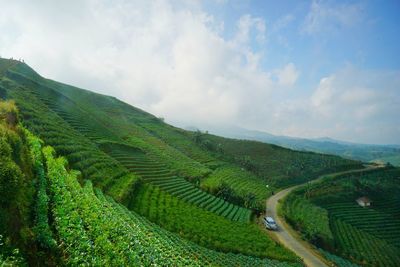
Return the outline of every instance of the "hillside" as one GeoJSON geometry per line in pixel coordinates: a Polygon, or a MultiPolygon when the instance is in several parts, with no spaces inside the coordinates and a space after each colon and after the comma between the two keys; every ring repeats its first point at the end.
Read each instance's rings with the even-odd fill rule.
{"type": "MultiPolygon", "coordinates": [[[[2,190],[1,220],[2,232],[7,238],[0,243],[0,263],[4,266],[37,265],[55,265],[124,266],[148,266],[153,265],[172,266],[178,263],[184,265],[197,266],[220,265],[230,266],[234,265],[253,266],[289,266],[289,264],[246,256],[222,253],[206,249],[180,238],[176,235],[166,231],[106,196],[98,189],[94,189],[88,179],[82,187],[77,179],[81,174],[77,171],[69,169],[68,163],[63,157],[56,157],[53,147],[43,147],[43,142],[20,125],[1,120],[0,124],[1,142],[1,188],[9,187],[7,191],[2,190]],[[28,202],[34,203],[33,220],[29,221],[28,202]],[[13,247],[13,243],[19,244],[21,251],[13,247]],[[18,220],[22,227],[15,228],[18,220]],[[38,193],[32,195],[35,186],[38,193]],[[15,227],[3,227],[11,224],[15,227]],[[31,191],[29,195],[23,194],[31,191]]],[[[1,103],[0,110],[4,111],[3,107],[14,103],[1,103]]]]}
{"type": "Polygon", "coordinates": [[[400,189],[399,185],[400,173],[400,168],[387,167],[382,169],[330,177],[326,177],[323,181],[307,187],[301,188],[289,195],[283,205],[283,212],[288,221],[298,230],[302,233],[303,237],[323,249],[348,259],[357,264],[364,266],[397,266],[400,261],[400,207],[400,189]],[[370,206],[362,207],[355,201],[361,197],[367,198],[371,201],[370,206]]]}
{"type": "Polygon", "coordinates": [[[321,138],[311,139],[282,136],[273,135],[265,132],[248,130],[236,127],[209,127],[211,132],[222,136],[247,140],[253,140],[272,144],[296,150],[313,152],[337,155],[346,158],[368,162],[390,163],[395,166],[400,166],[400,145],[383,145],[361,144],[341,141],[329,138],[321,138]]]}
{"type": "MultiPolygon", "coordinates": [[[[47,230],[46,247],[55,242],[72,245],[77,243],[76,251],[61,247],[62,253],[67,258],[59,259],[60,251],[46,251],[52,260],[44,263],[49,266],[60,260],[72,264],[87,260],[73,256],[83,252],[94,256],[89,263],[104,262],[110,265],[136,262],[149,265],[165,261],[169,257],[183,265],[185,261],[190,265],[261,265],[272,259],[297,264],[298,258],[270,238],[253,220],[255,214],[263,210],[263,201],[273,190],[312,179],[323,173],[361,167],[360,163],[334,156],[294,151],[276,146],[257,142],[236,140],[195,132],[186,131],[169,125],[152,115],[112,97],[98,94],[43,78],[27,65],[17,61],[0,59],[0,98],[14,100],[19,111],[18,115],[23,127],[42,140],[46,146],[53,146],[42,151],[47,182],[41,182],[32,164],[28,169],[22,163],[29,160],[11,159],[30,179],[24,182],[28,188],[18,187],[27,199],[15,199],[13,203],[26,206],[36,202],[33,196],[49,191],[49,205],[53,208],[40,216],[49,223],[56,223],[47,230]],[[141,252],[122,247],[134,240],[143,240],[141,252]],[[69,224],[76,224],[76,232],[66,233],[69,224]],[[116,240],[120,240],[121,247],[110,247],[116,240]],[[180,252],[188,248],[193,254],[184,255],[180,252]],[[80,241],[71,243],[75,235],[80,241]],[[49,235],[56,237],[54,241],[48,240],[49,235]],[[57,159],[60,155],[67,160],[57,159]]],[[[42,259],[30,259],[30,248],[26,245],[10,242],[21,248],[29,262],[42,259]]],[[[31,149],[25,140],[22,145],[25,150],[31,149]]],[[[21,240],[21,231],[15,234],[15,240],[21,240]]],[[[8,228],[1,231],[9,236],[8,228]]],[[[39,238],[32,232],[32,239],[39,238]]],[[[40,246],[41,237],[35,242],[40,246]]],[[[26,140],[21,133],[19,139],[26,140]]]]}

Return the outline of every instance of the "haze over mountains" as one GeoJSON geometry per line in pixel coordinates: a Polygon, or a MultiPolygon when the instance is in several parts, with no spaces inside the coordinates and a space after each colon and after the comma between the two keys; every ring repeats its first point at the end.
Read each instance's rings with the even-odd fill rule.
{"type": "MultiPolygon", "coordinates": [[[[370,162],[389,163],[396,166],[400,166],[400,145],[392,144],[385,145],[367,144],[355,143],[337,140],[329,137],[324,137],[312,139],[284,136],[280,136],[260,131],[246,129],[234,126],[228,127],[221,127],[210,126],[203,128],[198,128],[204,131],[208,130],[211,133],[231,138],[254,140],[277,145],[296,150],[301,150],[338,155],[347,158],[370,162]]],[[[196,130],[196,127],[185,127],[189,130],[196,130]]]]}

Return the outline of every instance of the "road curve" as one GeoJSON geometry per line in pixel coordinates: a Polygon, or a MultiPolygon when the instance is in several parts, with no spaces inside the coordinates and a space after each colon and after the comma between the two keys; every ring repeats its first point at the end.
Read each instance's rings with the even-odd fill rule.
{"type": "MultiPolygon", "coordinates": [[[[298,240],[293,233],[294,231],[284,220],[284,219],[277,214],[278,201],[286,197],[290,192],[299,187],[306,185],[308,183],[304,183],[304,184],[293,186],[280,191],[266,200],[266,212],[267,216],[273,217],[277,223],[279,227],[279,231],[270,231],[271,234],[275,236],[278,241],[286,247],[293,251],[298,256],[303,259],[304,263],[309,267],[328,267],[328,265],[321,260],[316,254],[317,252],[309,245],[306,242],[298,240]]],[[[330,176],[348,173],[351,173],[369,170],[369,169],[380,168],[378,167],[367,167],[367,168],[342,172],[329,175],[330,176]]],[[[324,175],[310,182],[311,183],[319,182],[318,181],[328,175],[324,175]]]]}
{"type": "Polygon", "coordinates": [[[312,253],[310,248],[308,248],[290,234],[291,230],[287,229],[289,226],[284,222],[282,218],[277,215],[277,211],[278,201],[288,195],[291,191],[300,186],[301,185],[297,185],[283,190],[270,197],[267,201],[267,216],[270,216],[274,218],[279,226],[279,230],[274,232],[273,233],[281,244],[282,244],[294,252],[298,256],[303,259],[304,263],[309,267],[323,267],[328,266],[312,253]]]}

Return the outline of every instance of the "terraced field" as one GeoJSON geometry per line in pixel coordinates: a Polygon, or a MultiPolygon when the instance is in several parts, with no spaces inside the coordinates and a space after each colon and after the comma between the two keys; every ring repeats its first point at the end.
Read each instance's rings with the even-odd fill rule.
{"type": "MultiPolygon", "coordinates": [[[[26,126],[49,144],[53,146],[59,153],[67,157],[74,168],[80,170],[86,178],[92,180],[95,185],[110,193],[117,199],[121,199],[135,183],[137,178],[125,168],[116,160],[100,150],[92,141],[81,133],[77,131],[62,118],[54,112],[35,95],[30,88],[27,88],[23,85],[29,85],[29,81],[24,81],[22,85],[18,85],[8,79],[3,85],[13,88],[9,93],[17,102],[26,126]]],[[[35,86],[41,86],[36,84],[35,86]]]]}
{"type": "Polygon", "coordinates": [[[273,242],[256,224],[252,224],[233,222],[211,212],[207,212],[196,206],[188,203],[170,194],[156,186],[150,184],[146,184],[137,189],[127,207],[132,210],[154,222],[168,230],[179,233],[180,236],[190,240],[198,244],[214,250],[226,252],[230,251],[232,252],[261,257],[270,257],[281,260],[289,259],[285,253],[283,247],[273,242]]]}
{"type": "Polygon", "coordinates": [[[302,233],[302,236],[319,247],[328,249],[329,253],[336,254],[356,264],[364,266],[399,266],[400,260],[400,169],[390,167],[367,170],[351,174],[343,174],[335,176],[328,176],[319,182],[298,189],[287,197],[283,206],[284,213],[289,222],[302,233]],[[371,206],[361,208],[355,200],[362,196],[366,196],[372,200],[371,206]]]}
{"type": "Polygon", "coordinates": [[[196,138],[192,138],[191,134],[178,128],[172,127],[173,126],[166,127],[162,127],[153,123],[141,123],[140,125],[154,135],[158,137],[166,142],[170,144],[178,150],[189,156],[191,158],[205,165],[212,166],[216,166],[220,164],[220,162],[208,152],[206,148],[199,146],[193,145],[193,141],[196,142],[196,138]]]}
{"type": "Polygon", "coordinates": [[[100,123],[88,113],[82,110],[74,103],[72,101],[61,94],[55,92],[50,89],[40,85],[40,90],[33,90],[30,92],[34,95],[50,108],[53,111],[63,119],[73,128],[91,140],[95,142],[99,142],[103,140],[113,140],[118,141],[121,139],[118,138],[104,126],[100,123]]]}
{"type": "Polygon", "coordinates": [[[332,262],[338,267],[359,267],[359,265],[353,263],[347,260],[335,255],[321,249],[318,251],[327,259],[331,262],[332,262]]]}
{"type": "MultiPolygon", "coordinates": [[[[345,201],[322,205],[329,211],[329,213],[332,218],[341,220],[373,235],[379,238],[385,239],[390,244],[400,248],[400,224],[398,218],[373,208],[362,208],[355,203],[355,201],[350,202],[345,201]]],[[[399,203],[398,200],[392,202],[393,206],[390,208],[390,201],[387,205],[389,210],[391,209],[398,214],[400,210],[397,204],[399,203]]],[[[385,205],[381,203],[380,205],[385,205]]]]}
{"type": "Polygon", "coordinates": [[[225,254],[202,248],[190,242],[185,241],[138,216],[121,205],[116,203],[112,198],[104,196],[100,190],[96,190],[95,195],[91,182],[86,182],[83,189],[76,179],[77,173],[73,171],[66,171],[64,166],[65,160],[54,158],[51,147],[44,150],[49,182],[50,199],[54,204],[52,211],[57,219],[54,224],[61,243],[60,247],[64,252],[66,256],[65,260],[68,265],[115,265],[141,266],[160,265],[165,266],[174,265],[178,262],[183,265],[190,266],[205,266],[209,265],[230,266],[291,266],[287,263],[281,263],[269,260],[263,260],[236,254],[225,254]],[[81,255],[92,255],[87,257],[81,255]]]}
{"type": "Polygon", "coordinates": [[[295,255],[274,241],[252,221],[252,211],[246,207],[257,210],[255,206],[245,205],[250,202],[233,195],[202,190],[199,183],[203,180],[216,187],[222,182],[228,183],[238,196],[261,200],[268,195],[264,182],[288,179],[290,184],[314,177],[326,167],[333,169],[358,165],[358,163],[330,156],[298,152],[258,143],[228,140],[183,130],[164,123],[161,119],[112,97],[102,95],[45,79],[25,64],[17,61],[0,59],[0,98],[15,100],[16,106],[15,110],[22,125],[55,149],[57,155],[65,157],[70,165],[65,169],[66,161],[62,159],[51,159],[52,155],[47,154],[48,163],[42,165],[48,168],[53,161],[56,171],[46,169],[51,175],[37,179],[25,166],[21,165],[29,184],[29,192],[20,194],[21,205],[27,214],[35,214],[35,223],[26,219],[23,233],[31,233],[15,246],[24,247],[43,265],[57,265],[57,259],[71,265],[189,265],[244,266],[273,265],[277,263],[266,258],[295,263],[299,261],[295,255]],[[133,210],[134,223],[128,210],[104,196],[101,192],[133,210]],[[37,200],[27,201],[28,194],[39,196],[37,200]],[[38,244],[34,249],[23,244],[38,244]],[[37,251],[45,256],[39,258],[34,255],[37,251]],[[91,182],[97,191],[94,195],[91,182]],[[299,172],[301,177],[291,177],[299,172]],[[65,170],[76,169],[81,173],[65,170]]]}
{"type": "Polygon", "coordinates": [[[255,206],[259,206],[263,207],[265,200],[270,195],[273,188],[269,186],[267,188],[267,181],[264,181],[258,177],[247,171],[238,167],[234,166],[223,166],[218,168],[214,171],[207,177],[201,180],[201,187],[206,190],[211,192],[216,190],[220,185],[224,183],[228,185],[232,188],[236,195],[243,197],[250,194],[254,196],[257,202],[255,206]]]}
{"type": "Polygon", "coordinates": [[[148,182],[159,187],[163,190],[189,203],[197,206],[234,221],[243,222],[249,222],[251,218],[251,210],[232,204],[222,199],[209,194],[196,187],[191,183],[182,178],[175,175],[171,172],[166,165],[157,161],[150,156],[138,150],[131,149],[125,150],[111,149],[108,153],[128,169],[142,177],[145,182],[148,182]]]}
{"type": "Polygon", "coordinates": [[[360,261],[365,260],[372,266],[397,266],[400,261],[400,222],[397,216],[393,216],[391,213],[398,215],[400,210],[399,203],[399,199],[391,199],[387,202],[383,199],[375,199],[379,207],[365,208],[358,206],[354,199],[350,200],[348,198],[340,199],[336,198],[333,202],[327,198],[322,202],[318,203],[329,211],[330,221],[333,233],[337,240],[340,248],[347,255],[360,261]]]}

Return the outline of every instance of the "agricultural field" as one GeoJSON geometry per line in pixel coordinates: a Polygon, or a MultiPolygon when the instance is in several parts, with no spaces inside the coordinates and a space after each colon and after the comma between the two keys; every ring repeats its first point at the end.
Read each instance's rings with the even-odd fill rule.
{"type": "MultiPolygon", "coordinates": [[[[205,133],[197,137],[200,144],[210,147],[214,156],[218,158],[238,165],[259,177],[263,182],[278,188],[283,188],[291,185],[300,184],[313,179],[325,173],[332,173],[361,167],[361,163],[356,161],[341,158],[336,156],[306,152],[295,151],[277,146],[255,141],[229,139],[205,133]]],[[[199,134],[195,132],[196,133],[192,133],[194,139],[199,134]]]]}
{"type": "Polygon", "coordinates": [[[266,183],[250,172],[240,167],[229,165],[225,165],[220,167],[219,167],[207,177],[201,180],[200,187],[206,191],[216,193],[225,194],[221,190],[225,189],[224,185],[230,189],[232,197],[237,198],[236,202],[240,203],[244,206],[249,208],[262,210],[265,205],[265,199],[270,196],[274,188],[266,183]]]}
{"type": "Polygon", "coordinates": [[[174,175],[166,165],[159,162],[137,149],[127,146],[126,146],[112,144],[106,149],[111,156],[116,159],[129,170],[141,176],[143,181],[150,183],[159,187],[164,191],[177,197],[189,203],[200,207],[234,221],[243,222],[249,222],[251,218],[251,210],[232,204],[220,198],[216,197],[201,190],[191,183],[181,177],[174,175]]]}
{"type": "Polygon", "coordinates": [[[364,266],[397,266],[400,261],[400,182],[400,169],[388,168],[381,170],[377,170],[350,175],[344,175],[327,179],[320,183],[299,190],[288,196],[282,208],[285,216],[292,225],[301,232],[304,237],[311,242],[355,263],[364,266]],[[362,196],[366,196],[373,201],[370,207],[361,207],[355,200],[362,196]],[[313,212],[313,218],[319,218],[315,221],[310,217],[313,212]],[[315,228],[320,230],[314,232],[315,228]]]}
{"type": "Polygon", "coordinates": [[[20,192],[14,200],[18,205],[4,211],[0,217],[4,221],[17,207],[20,211],[18,220],[22,222],[18,233],[9,232],[9,223],[2,223],[0,234],[4,234],[5,252],[1,251],[2,259],[19,260],[19,253],[13,253],[14,249],[21,248],[21,255],[29,262],[39,262],[45,265],[71,264],[146,265],[156,264],[170,258],[189,265],[250,266],[269,264],[296,264],[300,261],[295,255],[271,239],[256,223],[255,216],[264,209],[264,200],[274,190],[315,177],[321,173],[335,170],[359,167],[359,162],[344,160],[340,158],[312,153],[297,152],[266,144],[261,145],[261,152],[253,143],[216,137],[198,132],[187,131],[165,124],[163,120],[111,97],[98,94],[43,78],[24,63],[0,59],[0,98],[15,100],[15,113],[22,128],[21,143],[15,144],[13,150],[22,147],[19,158],[13,158],[22,171],[19,187],[20,192]],[[143,238],[142,250],[138,249],[135,237],[143,238]],[[35,163],[29,165],[28,146],[35,163]],[[27,246],[28,240],[35,240],[34,249],[27,246]],[[91,254],[93,258],[81,259],[82,253],[91,254]],[[44,145],[53,147],[44,150],[44,156],[39,147],[44,145]],[[120,247],[111,246],[117,239],[122,242],[120,247]],[[181,254],[186,249],[194,253],[181,254]],[[64,248],[61,244],[74,244],[64,248]],[[235,153],[243,153],[244,159],[235,153]],[[290,172],[287,166],[294,166],[290,172]]]}
{"type": "MultiPolygon", "coordinates": [[[[167,231],[134,212],[129,210],[109,196],[104,195],[100,189],[94,189],[92,183],[88,180],[84,181],[83,187],[79,182],[80,172],[69,168],[67,159],[55,156],[55,151],[51,146],[43,147],[43,142],[20,125],[16,129],[5,127],[1,125],[1,170],[6,172],[14,167],[17,181],[25,178],[25,174],[20,167],[30,168],[29,174],[38,181],[34,187],[37,191],[35,200],[31,200],[34,204],[33,214],[34,218],[31,228],[32,234],[24,237],[30,245],[29,250],[35,245],[35,250],[19,252],[1,241],[0,246],[0,264],[24,265],[27,259],[32,264],[58,265],[135,266],[167,265],[200,266],[299,266],[297,258],[282,249],[282,257],[279,261],[258,257],[246,256],[242,254],[224,253],[208,249],[181,238],[177,235],[167,231]],[[17,159],[10,153],[16,146],[21,149],[17,159]],[[28,156],[22,163],[20,155],[28,156]],[[32,259],[33,254],[43,255],[42,259],[38,256],[32,259]],[[3,165],[7,160],[8,165],[3,165]],[[287,262],[281,260],[287,258],[287,262]]],[[[267,240],[270,249],[265,253],[271,253],[275,244],[267,240]]],[[[21,188],[8,187],[12,192],[21,188]]],[[[2,172],[1,182],[5,182],[4,177],[2,172]]],[[[17,235],[22,233],[13,233],[17,235]]]]}
{"type": "Polygon", "coordinates": [[[179,262],[185,265],[216,265],[221,264],[229,266],[238,264],[243,265],[253,264],[260,265],[269,263],[254,258],[237,255],[228,255],[201,248],[189,242],[183,241],[138,216],[113,200],[104,196],[100,190],[94,192],[91,182],[87,181],[82,188],[76,178],[78,173],[66,170],[64,166],[66,162],[61,158],[54,158],[52,148],[45,148],[44,150],[50,187],[50,200],[54,199],[53,213],[56,219],[55,226],[56,230],[64,244],[69,244],[62,248],[70,255],[66,260],[66,264],[77,265],[83,264],[96,265],[126,265],[130,266],[169,265],[179,262]],[[80,256],[82,255],[91,255],[90,258],[80,256]]]}
{"type": "MultiPolygon", "coordinates": [[[[223,252],[231,251],[237,253],[262,257],[274,258],[282,260],[290,260],[292,256],[286,257],[287,251],[268,238],[259,228],[257,225],[237,222],[233,223],[223,217],[215,215],[215,212],[203,212],[203,210],[193,205],[189,204],[154,186],[142,186],[136,193],[136,198],[140,200],[132,199],[128,207],[164,228],[174,232],[179,232],[181,236],[203,246],[223,252]]],[[[240,209],[232,213],[234,217],[247,216],[240,209]]]]}

